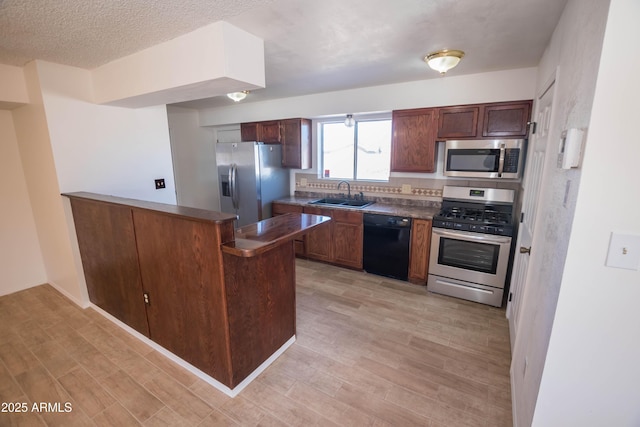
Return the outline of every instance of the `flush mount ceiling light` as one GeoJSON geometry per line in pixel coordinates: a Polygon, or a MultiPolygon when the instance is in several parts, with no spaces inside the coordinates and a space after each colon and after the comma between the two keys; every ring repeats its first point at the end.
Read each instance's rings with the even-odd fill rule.
{"type": "Polygon", "coordinates": [[[250,91],[246,90],[245,91],[228,93],[227,96],[231,99],[236,102],[238,102],[246,98],[250,91]]]}
{"type": "Polygon", "coordinates": [[[353,127],[355,124],[355,119],[354,119],[352,114],[347,114],[346,118],[344,122],[345,126],[349,127],[353,127]]]}
{"type": "Polygon", "coordinates": [[[452,50],[444,49],[430,54],[425,57],[424,60],[429,66],[431,68],[439,72],[442,76],[449,70],[455,67],[459,63],[461,59],[464,55],[464,52],[460,50],[452,50]]]}

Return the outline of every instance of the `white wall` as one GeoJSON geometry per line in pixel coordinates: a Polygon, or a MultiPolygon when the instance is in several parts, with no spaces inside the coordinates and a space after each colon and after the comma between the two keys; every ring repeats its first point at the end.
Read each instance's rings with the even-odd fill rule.
{"type": "Polygon", "coordinates": [[[583,165],[583,170],[558,302],[533,425],[640,426],[640,309],[640,272],[611,268],[604,265],[611,231],[640,235],[638,215],[640,203],[638,160],[640,156],[637,128],[637,100],[640,95],[640,56],[627,54],[630,40],[640,40],[640,27],[636,24],[640,11],[640,3],[635,0],[611,0],[583,165]]]}
{"type": "Polygon", "coordinates": [[[165,104],[223,95],[230,92],[248,89],[263,88],[265,84],[264,61],[264,45],[263,40],[224,21],[219,21],[167,41],[111,62],[93,70],[95,102],[132,107],[141,107],[165,104]]]}
{"type": "Polygon", "coordinates": [[[176,190],[178,204],[181,205],[220,211],[220,204],[218,186],[218,176],[216,168],[215,149],[215,129],[199,126],[197,110],[168,106],[167,110],[176,190]]]}
{"type": "Polygon", "coordinates": [[[45,269],[47,281],[78,304],[84,304],[86,300],[86,291],[79,280],[74,257],[72,251],[72,244],[69,234],[64,206],[60,191],[47,124],[47,120],[41,94],[37,63],[33,61],[23,68],[30,101],[28,105],[12,110],[14,124],[26,183],[45,269]]]}
{"type": "Polygon", "coordinates": [[[29,102],[27,90],[22,67],[18,67],[0,64],[0,109],[13,109],[29,102]]]}
{"type": "MultiPolygon", "coordinates": [[[[200,126],[211,126],[265,120],[300,117],[315,118],[322,116],[387,111],[401,109],[529,99],[535,96],[536,68],[528,68],[462,76],[448,76],[413,82],[325,93],[260,102],[241,102],[230,106],[200,110],[200,126]]],[[[432,71],[425,68],[425,74],[432,71]]]]}
{"type": "Polygon", "coordinates": [[[16,135],[11,112],[0,110],[0,198],[3,202],[0,211],[0,270],[2,274],[0,281],[0,295],[4,295],[37,285],[45,283],[47,280],[26,183],[16,135]]]}
{"type": "Polygon", "coordinates": [[[512,383],[514,387],[514,413],[519,421],[518,425],[528,425],[533,417],[537,395],[544,368],[548,345],[551,334],[569,240],[571,226],[576,208],[577,195],[583,168],[568,170],[557,168],[557,158],[562,131],[571,128],[588,128],[598,70],[599,54],[605,27],[608,2],[600,0],[569,0],[541,61],[536,94],[541,95],[557,71],[553,109],[536,222],[536,234],[533,241],[527,285],[522,298],[521,313],[512,360],[512,383]]]}
{"type": "Polygon", "coordinates": [[[135,109],[95,105],[91,103],[91,83],[89,71],[36,60],[24,67],[24,71],[31,104],[12,110],[19,149],[46,273],[46,280],[81,306],[87,303],[87,294],[68,200],[59,194],[63,192],[86,191],[172,204],[176,203],[166,109],[164,106],[135,109]],[[155,178],[165,178],[166,189],[155,191],[155,178]]]}
{"type": "Polygon", "coordinates": [[[61,192],[86,191],[172,204],[176,203],[166,108],[162,106],[134,109],[97,105],[90,102],[91,92],[91,75],[89,71],[73,67],[38,61],[38,67],[52,148],[61,192]],[[165,178],[166,189],[155,190],[155,178],[165,178]]]}

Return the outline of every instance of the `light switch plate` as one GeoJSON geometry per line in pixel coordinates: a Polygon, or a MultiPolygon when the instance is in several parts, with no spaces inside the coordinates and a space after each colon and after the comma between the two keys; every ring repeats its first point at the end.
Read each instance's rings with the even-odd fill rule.
{"type": "Polygon", "coordinates": [[[640,236],[616,233],[612,233],[609,246],[607,259],[605,265],[610,267],[634,270],[638,270],[640,266],[640,236]]]}
{"type": "Polygon", "coordinates": [[[411,194],[412,189],[411,185],[407,184],[402,184],[402,193],[405,194],[411,194]]]}

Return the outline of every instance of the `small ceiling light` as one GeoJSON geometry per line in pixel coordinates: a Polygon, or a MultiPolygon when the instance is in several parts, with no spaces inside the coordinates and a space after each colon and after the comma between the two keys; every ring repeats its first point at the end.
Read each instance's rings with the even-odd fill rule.
{"type": "Polygon", "coordinates": [[[345,126],[349,127],[353,127],[355,124],[355,119],[354,119],[352,114],[347,114],[346,118],[344,122],[345,126]]]}
{"type": "Polygon", "coordinates": [[[228,93],[227,96],[231,99],[236,102],[238,102],[246,98],[250,91],[246,90],[245,91],[228,93]]]}
{"type": "Polygon", "coordinates": [[[424,60],[431,68],[439,72],[442,76],[449,70],[455,67],[459,63],[461,59],[464,55],[464,52],[460,50],[452,50],[444,49],[430,54],[425,57],[424,60]]]}

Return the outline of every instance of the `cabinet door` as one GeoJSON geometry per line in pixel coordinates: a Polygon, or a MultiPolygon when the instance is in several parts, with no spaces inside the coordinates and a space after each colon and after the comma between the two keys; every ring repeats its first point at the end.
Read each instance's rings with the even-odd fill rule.
{"type": "Polygon", "coordinates": [[[307,169],[311,168],[311,121],[307,119],[290,119],[281,121],[282,164],[282,166],[286,168],[307,169]]]}
{"type": "Polygon", "coordinates": [[[480,113],[480,106],[462,106],[460,107],[447,107],[439,109],[438,128],[437,138],[440,140],[467,138],[475,138],[478,134],[478,121],[480,113]]]}
{"type": "Polygon", "coordinates": [[[268,143],[281,143],[281,136],[280,121],[267,121],[265,122],[258,122],[258,141],[268,143]]]}
{"type": "MultiPolygon", "coordinates": [[[[333,258],[332,250],[333,228],[333,220],[317,227],[306,235],[306,254],[308,258],[322,261],[331,262],[333,258]]],[[[324,209],[313,207],[304,207],[304,213],[327,216],[332,217],[332,211],[328,209],[324,209]]]]}
{"type": "Polygon", "coordinates": [[[515,137],[526,138],[528,131],[528,123],[530,119],[532,101],[523,101],[522,102],[491,104],[484,106],[484,115],[482,137],[515,137]]]}
{"type": "Polygon", "coordinates": [[[217,250],[222,240],[215,225],[169,215],[162,215],[155,212],[135,209],[133,213],[138,249],[141,276],[145,291],[149,296],[149,302],[146,308],[151,339],[178,356],[224,383],[229,384],[229,370],[230,362],[228,354],[228,321],[225,307],[224,282],[221,251],[217,250]]]}
{"type": "Polygon", "coordinates": [[[428,269],[431,235],[431,228],[432,222],[428,220],[415,219],[412,221],[411,238],[409,269],[409,281],[413,283],[422,284],[426,284],[428,273],[428,269]]]}
{"type": "Polygon", "coordinates": [[[148,337],[149,333],[143,295],[143,290],[140,274],[131,208],[122,206],[84,200],[71,199],[71,204],[79,247],[90,301],[134,329],[148,337]]]}
{"type": "Polygon", "coordinates": [[[334,226],[334,238],[333,242],[334,256],[334,262],[337,264],[358,269],[362,269],[363,252],[363,216],[361,212],[357,212],[345,210],[334,210],[333,214],[334,226]]]}
{"type": "Polygon", "coordinates": [[[412,110],[402,110],[394,111],[392,116],[393,126],[393,132],[391,158],[391,171],[398,172],[435,172],[435,153],[437,122],[436,109],[414,109],[412,110]]]}
{"type": "Polygon", "coordinates": [[[255,122],[251,123],[241,123],[241,141],[258,141],[258,123],[255,122]]]}

